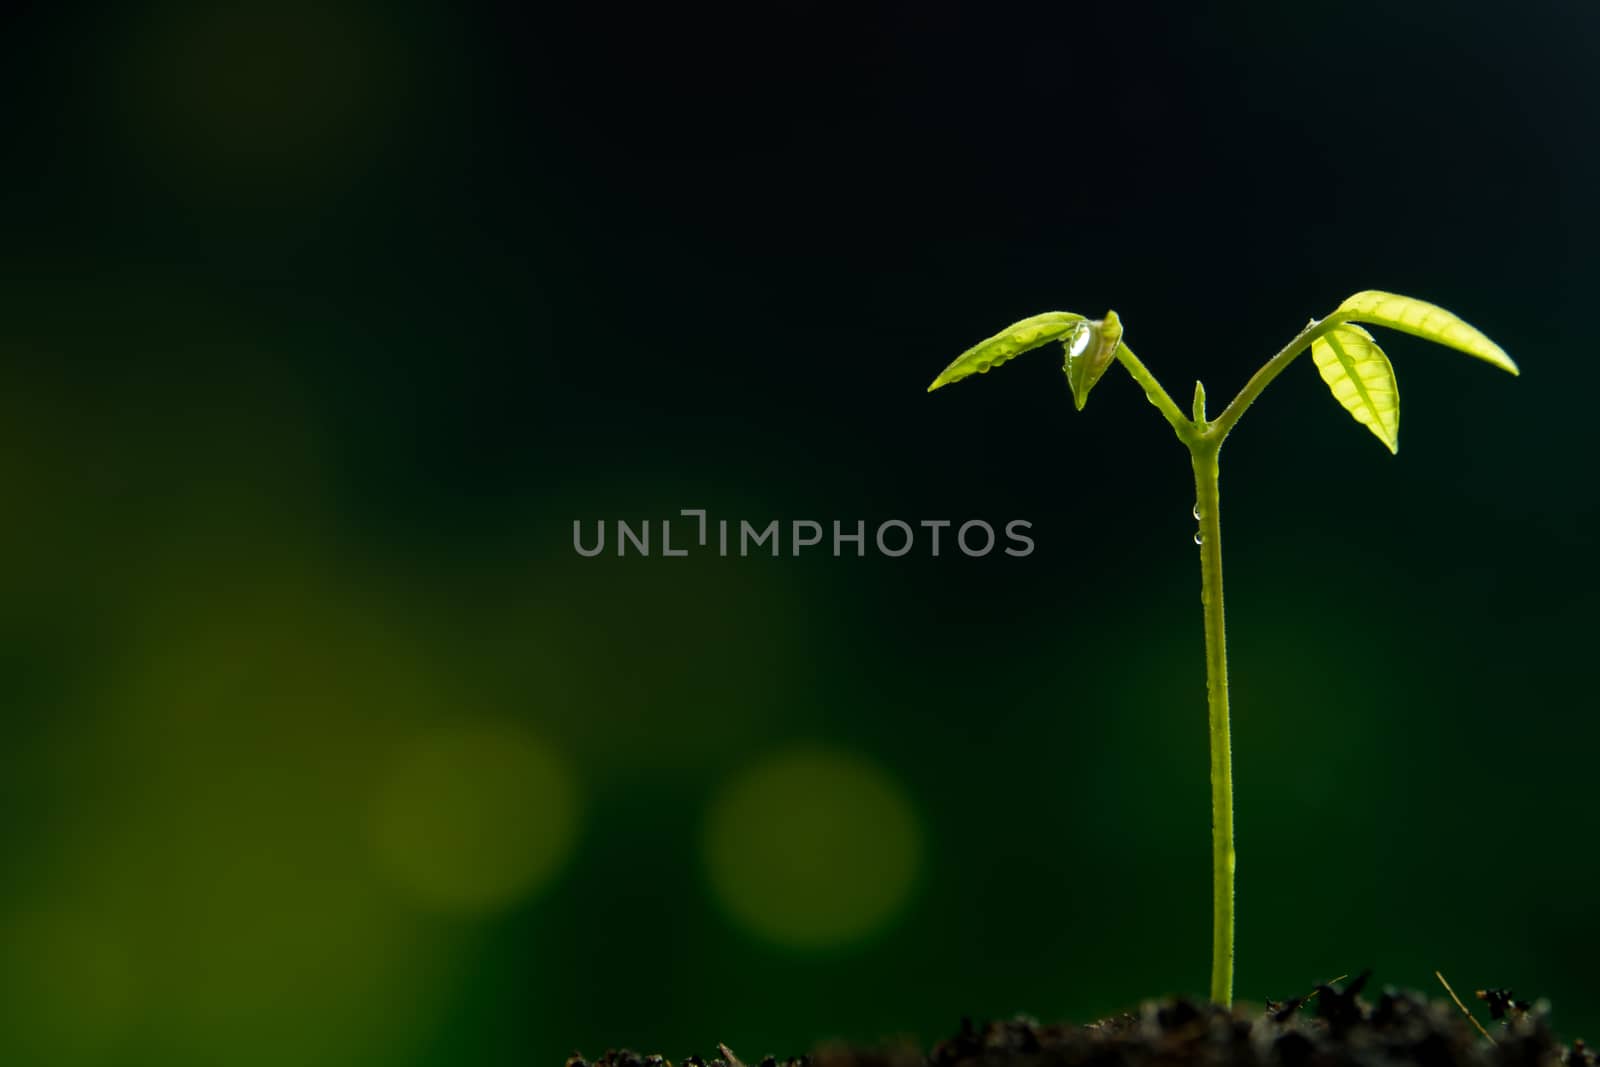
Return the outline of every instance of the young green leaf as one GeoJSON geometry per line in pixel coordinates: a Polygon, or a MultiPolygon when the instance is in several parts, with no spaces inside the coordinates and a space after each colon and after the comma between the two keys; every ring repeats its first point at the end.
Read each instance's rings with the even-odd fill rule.
{"type": "Polygon", "coordinates": [[[1488,362],[1514,375],[1520,374],[1517,366],[1501,348],[1482,333],[1455,315],[1433,304],[1396,294],[1370,290],[1357,293],[1343,302],[1337,312],[1346,321],[1358,321],[1399,330],[1458,350],[1488,362]]]}
{"type": "Polygon", "coordinates": [[[983,373],[1025,352],[1042,346],[1070,334],[1078,324],[1084,320],[1084,316],[1063,312],[1047,312],[1018,322],[967,350],[944,369],[928,388],[928,392],[977,373],[983,373]]]}
{"type": "Polygon", "coordinates": [[[1399,407],[1397,384],[1389,359],[1365,330],[1356,325],[1339,325],[1313,341],[1312,356],[1320,375],[1336,399],[1357,421],[1366,426],[1394,454],[1398,447],[1399,407]]]}
{"type": "Polygon", "coordinates": [[[1104,320],[1083,320],[1077,324],[1072,335],[1065,344],[1066,354],[1064,369],[1077,409],[1081,411],[1085,405],[1089,392],[1108,368],[1115,357],[1123,332],[1119,317],[1114,311],[1108,311],[1104,320]]]}

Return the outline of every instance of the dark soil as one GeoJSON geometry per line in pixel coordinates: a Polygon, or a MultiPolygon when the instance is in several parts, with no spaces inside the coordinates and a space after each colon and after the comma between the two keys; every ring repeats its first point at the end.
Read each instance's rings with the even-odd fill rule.
{"type": "MultiPolygon", "coordinates": [[[[959,1032],[927,1052],[907,1047],[868,1049],[826,1045],[810,1055],[782,1061],[770,1057],[743,1062],[723,1045],[713,1057],[688,1056],[677,1067],[1342,1067],[1414,1064],[1424,1067],[1600,1067],[1581,1041],[1569,1048],[1558,1043],[1549,1029],[1547,1006],[1522,1003],[1500,989],[1478,993],[1491,1018],[1485,1038],[1453,1003],[1389,988],[1372,1002],[1359,996],[1366,982],[1365,974],[1344,988],[1324,984],[1311,994],[1251,1012],[1238,1007],[1231,1013],[1181,1000],[1146,1003],[1140,1011],[1085,1025],[1042,1025],[1025,1018],[976,1026],[965,1019],[959,1032]]],[[[566,1067],[671,1067],[670,1060],[623,1051],[610,1053],[591,1063],[575,1055],[566,1067]]]]}

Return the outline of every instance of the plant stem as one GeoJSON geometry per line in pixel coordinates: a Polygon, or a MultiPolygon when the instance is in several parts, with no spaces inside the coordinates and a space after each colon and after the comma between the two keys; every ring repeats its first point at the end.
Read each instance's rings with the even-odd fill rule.
{"type": "Polygon", "coordinates": [[[1150,402],[1159,410],[1182,440],[1188,443],[1195,429],[1194,424],[1184,417],[1181,411],[1151,373],[1125,343],[1119,342],[1115,356],[1145,392],[1150,402]]]}
{"type": "Polygon", "coordinates": [[[1197,381],[1193,420],[1186,418],[1159,383],[1124,343],[1118,346],[1117,357],[1189,449],[1195,476],[1201,562],[1206,651],[1213,842],[1213,962],[1210,999],[1217,1005],[1231,1008],[1232,998],[1235,929],[1235,868],[1231,752],[1223,596],[1219,500],[1219,452],[1224,436],[1256,395],[1318,334],[1315,322],[1258,373],[1216,422],[1205,422],[1203,386],[1197,381]]]}
{"type": "Polygon", "coordinates": [[[1185,417],[1151,373],[1124,344],[1118,344],[1117,357],[1190,451],[1195,477],[1201,563],[1207,677],[1213,845],[1213,961],[1210,999],[1219,1006],[1232,1007],[1235,928],[1235,890],[1236,855],[1234,843],[1231,751],[1220,524],[1219,455],[1221,445],[1246,409],[1295,358],[1326,332],[1350,318],[1348,312],[1336,312],[1322,320],[1313,320],[1252,376],[1216,420],[1206,422],[1204,386],[1196,382],[1193,420],[1185,417]]]}
{"type": "Polygon", "coordinates": [[[1292,339],[1251,377],[1237,395],[1212,424],[1219,446],[1248,407],[1285,368],[1318,337],[1349,319],[1351,312],[1337,311],[1323,320],[1313,319],[1292,339]]]}
{"type": "Polygon", "coordinates": [[[1236,858],[1234,845],[1230,734],[1219,503],[1219,436],[1209,437],[1191,445],[1200,526],[1199,531],[1206,654],[1212,798],[1213,866],[1213,962],[1210,999],[1217,1005],[1231,1008],[1235,928],[1234,893],[1236,858]]]}

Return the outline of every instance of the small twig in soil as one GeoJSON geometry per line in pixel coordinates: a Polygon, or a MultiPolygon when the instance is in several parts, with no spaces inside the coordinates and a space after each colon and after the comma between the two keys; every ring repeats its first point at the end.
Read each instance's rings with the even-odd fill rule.
{"type": "Polygon", "coordinates": [[[1320,985],[1302,998],[1302,1004],[1308,1004],[1315,998],[1323,986],[1330,986],[1334,983],[1340,982],[1348,978],[1348,974],[1343,974],[1320,985]]]}
{"type": "Polygon", "coordinates": [[[1438,969],[1434,973],[1456,1005],[1478,1031],[1488,1040],[1492,1043],[1496,1043],[1494,1038],[1486,1029],[1470,1012],[1444,977],[1438,969]]]}
{"type": "Polygon", "coordinates": [[[1268,1001],[1266,1006],[1268,1014],[1276,1022],[1285,1022],[1291,1018],[1303,1007],[1310,1004],[1322,989],[1347,978],[1348,974],[1344,974],[1319,985],[1307,994],[1291,998],[1283,1002],[1268,1001]]]}

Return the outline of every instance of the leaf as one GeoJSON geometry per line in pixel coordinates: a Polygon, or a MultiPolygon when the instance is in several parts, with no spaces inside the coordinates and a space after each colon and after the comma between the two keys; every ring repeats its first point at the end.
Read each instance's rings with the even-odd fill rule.
{"type": "Polygon", "coordinates": [[[1336,399],[1357,421],[1366,426],[1394,453],[1398,450],[1399,408],[1397,384],[1390,361],[1368,333],[1358,325],[1339,325],[1312,341],[1312,356],[1320,375],[1336,399]]]}
{"type": "Polygon", "coordinates": [[[1354,320],[1398,330],[1453,348],[1488,362],[1514,375],[1520,374],[1516,365],[1502,349],[1482,333],[1455,315],[1433,304],[1392,293],[1370,290],[1357,293],[1343,302],[1337,311],[1345,321],[1354,320]]]}
{"type": "Polygon", "coordinates": [[[1123,332],[1119,317],[1114,311],[1108,311],[1104,320],[1084,320],[1077,324],[1072,335],[1066,343],[1066,355],[1064,368],[1077,410],[1082,411],[1089,392],[1114,360],[1123,332]]]}
{"type": "Polygon", "coordinates": [[[977,373],[983,373],[1023,353],[1042,346],[1071,333],[1079,322],[1085,321],[1083,316],[1064,312],[1048,312],[1019,321],[969,349],[947,366],[928,388],[929,392],[977,373]]]}

